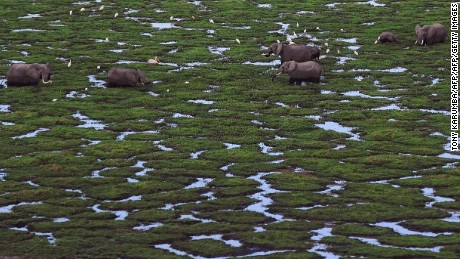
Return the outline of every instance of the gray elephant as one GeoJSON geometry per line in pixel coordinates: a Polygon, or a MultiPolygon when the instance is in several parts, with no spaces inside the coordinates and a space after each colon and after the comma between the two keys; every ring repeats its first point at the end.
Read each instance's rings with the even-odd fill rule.
{"type": "Polygon", "coordinates": [[[416,34],[416,40],[415,44],[426,45],[431,45],[439,43],[444,43],[446,40],[447,35],[446,30],[444,26],[438,23],[434,23],[433,25],[429,25],[421,26],[417,25],[415,28],[416,34]]]}
{"type": "Polygon", "coordinates": [[[108,79],[108,87],[134,87],[139,83],[143,84],[142,85],[151,83],[145,78],[145,76],[141,70],[137,69],[112,68],[108,73],[107,77],[108,79]]]}
{"type": "Polygon", "coordinates": [[[274,80],[277,75],[284,73],[288,73],[290,76],[289,80],[289,84],[292,85],[296,83],[300,85],[303,82],[310,82],[319,83],[322,72],[322,70],[320,66],[317,62],[313,61],[301,62],[292,61],[288,61],[283,63],[278,70],[277,74],[271,79],[274,80]]]}
{"type": "Polygon", "coordinates": [[[312,60],[315,59],[319,59],[320,55],[320,48],[316,47],[310,47],[311,55],[312,60]]]}
{"type": "Polygon", "coordinates": [[[52,74],[51,64],[47,63],[48,64],[40,64],[34,63],[36,64],[12,64],[9,69],[7,73],[7,86],[29,86],[27,85],[37,86],[41,80],[44,84],[53,83],[50,79],[52,74]]]}
{"type": "Polygon", "coordinates": [[[285,63],[284,62],[293,60],[299,62],[303,62],[312,60],[313,53],[311,49],[305,45],[301,44],[290,44],[286,42],[282,43],[273,43],[271,46],[264,50],[262,50],[263,55],[268,57],[272,54],[279,55],[281,58],[281,64],[285,63]]]}
{"type": "Polygon", "coordinates": [[[392,32],[391,32],[385,31],[387,32],[383,32],[380,34],[375,42],[376,45],[378,42],[383,43],[400,43],[400,42],[397,36],[392,32]]]}

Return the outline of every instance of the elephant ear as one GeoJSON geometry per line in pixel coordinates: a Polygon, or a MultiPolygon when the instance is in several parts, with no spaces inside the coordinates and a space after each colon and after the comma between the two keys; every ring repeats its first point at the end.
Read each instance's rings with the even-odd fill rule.
{"type": "Polygon", "coordinates": [[[275,43],[274,49],[274,53],[277,55],[280,55],[281,51],[282,51],[283,45],[282,43],[275,43]]]}
{"type": "Polygon", "coordinates": [[[289,73],[290,73],[294,72],[297,66],[297,62],[293,61],[288,61],[290,62],[287,62],[286,66],[288,74],[289,73]]]}

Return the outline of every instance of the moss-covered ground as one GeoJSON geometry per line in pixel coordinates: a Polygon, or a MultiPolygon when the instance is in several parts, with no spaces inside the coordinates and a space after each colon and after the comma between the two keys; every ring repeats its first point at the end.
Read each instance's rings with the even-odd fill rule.
{"type": "Polygon", "coordinates": [[[440,22],[449,27],[450,5],[444,1],[254,1],[228,0],[224,1],[28,0],[1,0],[0,8],[0,256],[20,256],[32,258],[188,258],[264,256],[270,258],[372,257],[455,258],[460,257],[460,182],[459,157],[447,151],[450,132],[449,43],[430,46],[414,46],[416,25],[440,22]],[[297,43],[321,46],[322,56],[318,61],[325,72],[320,85],[289,86],[287,74],[272,82],[278,58],[261,56],[260,50],[279,40],[284,42],[288,36],[297,43]],[[5,87],[5,79],[9,64],[23,61],[27,63],[52,63],[53,84],[21,87],[5,87]],[[116,66],[141,69],[153,84],[131,88],[104,88],[107,71],[116,66]],[[381,31],[394,31],[402,44],[373,44],[381,31]],[[158,56],[161,64],[148,64],[147,60],[158,56]]]}

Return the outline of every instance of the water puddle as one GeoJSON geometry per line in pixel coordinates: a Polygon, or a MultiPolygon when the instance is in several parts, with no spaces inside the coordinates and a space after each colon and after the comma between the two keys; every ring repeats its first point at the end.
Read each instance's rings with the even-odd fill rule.
{"type": "Polygon", "coordinates": [[[428,198],[432,199],[435,201],[427,202],[425,205],[425,207],[430,208],[432,208],[435,203],[440,202],[454,202],[455,200],[451,198],[448,198],[434,195],[435,191],[433,188],[425,187],[427,188],[422,188],[421,190],[424,196],[428,198]]]}
{"type": "Polygon", "coordinates": [[[104,168],[100,170],[94,170],[91,174],[91,176],[87,176],[83,178],[105,178],[105,177],[100,175],[100,173],[108,170],[115,169],[114,167],[106,167],[108,168],[104,168]]]}
{"type": "Polygon", "coordinates": [[[96,75],[88,75],[87,77],[90,83],[91,83],[91,87],[100,87],[104,88],[107,83],[103,80],[100,80],[96,78],[96,75]]]}
{"type": "Polygon", "coordinates": [[[163,141],[161,140],[159,141],[153,141],[152,143],[161,150],[163,151],[170,152],[174,150],[174,149],[167,147],[161,144],[159,144],[163,141]]]}
{"type": "Polygon", "coordinates": [[[11,112],[10,109],[11,106],[6,104],[0,104],[0,112],[5,113],[11,112]]]}
{"type": "Polygon", "coordinates": [[[227,165],[221,167],[220,170],[225,171],[223,172],[227,172],[226,175],[226,177],[234,177],[234,175],[233,174],[228,172],[230,167],[236,165],[236,163],[231,163],[227,165]]]}
{"type": "Polygon", "coordinates": [[[39,14],[32,14],[30,13],[25,16],[19,17],[17,18],[19,19],[30,19],[43,17],[39,14]]]}
{"type": "Polygon", "coordinates": [[[25,135],[15,136],[11,138],[14,139],[18,139],[27,138],[31,138],[36,137],[38,133],[42,132],[46,132],[50,130],[51,129],[45,128],[40,128],[32,132],[24,134],[25,135]]]}
{"type": "Polygon", "coordinates": [[[108,51],[111,51],[109,52],[117,53],[121,53],[127,50],[128,49],[113,49],[108,51]]]}
{"type": "Polygon", "coordinates": [[[338,41],[354,44],[356,44],[358,39],[356,38],[339,38],[335,39],[338,41]]]}
{"type": "Polygon", "coordinates": [[[150,23],[151,27],[159,30],[168,29],[179,28],[181,28],[176,26],[172,23],[167,23],[153,22],[155,23],[150,23]]]}
{"type": "Polygon", "coordinates": [[[107,125],[102,123],[102,122],[97,120],[93,120],[86,116],[81,114],[80,111],[77,111],[76,113],[72,115],[72,117],[78,119],[85,124],[81,125],[79,125],[76,127],[83,128],[92,128],[96,130],[103,130],[107,125]]]}
{"type": "Polygon", "coordinates": [[[386,6],[386,4],[378,3],[376,2],[378,1],[370,0],[366,2],[356,2],[356,4],[366,4],[376,7],[382,7],[386,6]]]}
{"type": "Polygon", "coordinates": [[[124,60],[119,60],[113,64],[131,64],[142,63],[138,61],[124,60]]]}
{"type": "Polygon", "coordinates": [[[319,243],[323,238],[333,236],[331,227],[325,227],[323,228],[322,228],[310,231],[311,232],[316,233],[316,235],[312,236],[310,240],[315,241],[315,242],[314,246],[310,249],[307,251],[314,253],[315,253],[325,258],[330,259],[336,259],[340,258],[340,257],[332,253],[327,251],[327,245],[319,243]]]}
{"type": "Polygon", "coordinates": [[[300,207],[295,209],[306,211],[306,210],[310,210],[316,208],[323,208],[328,206],[322,205],[318,204],[320,205],[316,205],[308,207],[300,207]]]}
{"type": "Polygon", "coordinates": [[[38,232],[30,232],[27,227],[17,228],[19,227],[14,227],[9,229],[18,231],[27,232],[35,235],[41,237],[46,237],[47,240],[50,245],[55,246],[57,241],[57,240],[53,235],[52,233],[38,232]]]}
{"type": "Polygon", "coordinates": [[[269,146],[268,146],[263,143],[259,143],[259,147],[261,148],[261,152],[270,156],[280,156],[285,154],[282,152],[272,152],[270,151],[274,148],[269,146]]]}
{"type": "Polygon", "coordinates": [[[188,100],[187,102],[191,103],[200,104],[209,105],[214,104],[214,101],[205,100],[201,99],[197,99],[199,100],[188,100]]]}
{"type": "Polygon", "coordinates": [[[258,4],[257,7],[262,8],[272,8],[272,5],[270,4],[258,4]]]}
{"type": "Polygon", "coordinates": [[[157,222],[158,223],[152,223],[147,225],[143,224],[142,224],[138,226],[133,227],[134,230],[143,231],[147,231],[151,229],[160,227],[164,225],[165,224],[161,223],[157,222]]]}
{"type": "Polygon", "coordinates": [[[279,60],[274,60],[270,62],[253,62],[247,61],[242,64],[246,65],[250,65],[263,66],[276,66],[281,65],[281,61],[279,60]]]}
{"type": "Polygon", "coordinates": [[[361,141],[360,136],[358,133],[353,133],[352,130],[356,129],[353,127],[349,127],[343,126],[338,123],[330,121],[327,121],[323,124],[315,124],[315,126],[325,130],[331,130],[339,133],[343,133],[347,134],[352,136],[351,137],[347,139],[352,140],[361,141]]]}
{"type": "Polygon", "coordinates": [[[30,181],[26,181],[25,183],[30,185],[34,187],[39,187],[39,185],[29,180],[30,181]]]}
{"type": "Polygon", "coordinates": [[[337,57],[338,61],[337,62],[338,65],[343,65],[348,61],[352,61],[357,59],[351,57],[347,57],[343,56],[345,57],[337,57]]]}
{"type": "Polygon", "coordinates": [[[198,157],[202,154],[208,150],[200,150],[202,151],[198,151],[194,153],[190,153],[190,158],[193,159],[198,159],[198,157]]]}
{"type": "Polygon", "coordinates": [[[5,170],[6,169],[1,169],[0,167],[0,181],[6,181],[5,178],[7,175],[7,174],[5,170]]]}
{"type": "Polygon", "coordinates": [[[0,207],[0,213],[12,213],[14,208],[18,206],[25,206],[36,205],[40,205],[44,203],[42,202],[20,202],[22,203],[8,205],[6,206],[0,207]]]}
{"type": "Polygon", "coordinates": [[[408,235],[412,235],[430,237],[435,237],[441,235],[452,235],[452,233],[451,232],[437,233],[429,232],[425,232],[413,231],[399,225],[402,222],[378,222],[380,223],[371,224],[369,225],[387,228],[391,229],[398,234],[404,236],[408,235]]]}
{"type": "Polygon", "coordinates": [[[80,199],[84,200],[88,199],[85,195],[82,190],[76,189],[65,189],[66,192],[69,192],[81,194],[80,198],[79,196],[80,199]]]}
{"type": "Polygon", "coordinates": [[[90,95],[82,92],[74,91],[70,91],[67,95],[66,93],[66,98],[73,98],[71,99],[77,98],[82,99],[92,96],[90,95]]]}
{"type": "Polygon", "coordinates": [[[212,235],[205,235],[191,236],[191,239],[194,240],[199,240],[210,239],[223,242],[227,245],[233,247],[239,247],[243,246],[241,242],[237,240],[227,240],[223,239],[223,235],[221,234],[216,234],[212,235]]]}
{"type": "Polygon", "coordinates": [[[126,137],[130,135],[142,133],[145,134],[158,134],[161,132],[159,131],[154,130],[150,130],[148,131],[137,132],[131,131],[123,132],[118,136],[117,136],[116,140],[119,141],[123,141],[126,137]]]}
{"type": "Polygon", "coordinates": [[[220,47],[208,46],[208,50],[213,54],[222,55],[224,54],[222,53],[231,49],[228,47],[220,47]]]}
{"type": "Polygon", "coordinates": [[[68,218],[63,217],[59,218],[54,218],[53,221],[55,223],[63,223],[68,222],[71,220],[68,218]]]}
{"type": "Polygon", "coordinates": [[[9,122],[1,122],[1,125],[4,126],[13,126],[17,124],[10,122],[9,122]]]}
{"type": "Polygon", "coordinates": [[[356,239],[366,244],[383,248],[389,248],[402,249],[416,251],[429,251],[437,253],[441,252],[439,251],[443,248],[442,246],[438,246],[433,248],[429,248],[409,247],[399,247],[388,245],[384,245],[380,243],[377,239],[373,238],[367,238],[351,236],[348,238],[356,239]]]}
{"type": "Polygon", "coordinates": [[[101,204],[96,204],[90,208],[96,213],[104,213],[108,212],[113,214],[117,217],[113,220],[122,221],[120,220],[125,220],[128,215],[129,215],[128,211],[124,211],[120,210],[121,211],[114,211],[98,209],[101,204]]]}
{"type": "Polygon", "coordinates": [[[273,174],[278,174],[278,172],[261,172],[254,176],[248,177],[247,179],[255,180],[261,184],[257,188],[261,190],[260,192],[254,194],[249,196],[249,197],[258,201],[254,204],[250,205],[243,210],[247,211],[251,211],[264,214],[267,217],[275,219],[277,221],[285,221],[288,219],[284,219],[284,216],[280,214],[275,214],[268,212],[268,206],[273,204],[273,200],[268,196],[271,194],[285,192],[272,188],[271,185],[267,181],[262,178],[266,176],[273,174]]]}
{"type": "Polygon", "coordinates": [[[179,113],[174,113],[172,117],[173,118],[195,118],[191,115],[183,114],[179,113]]]}
{"type": "Polygon", "coordinates": [[[200,221],[200,222],[205,224],[208,223],[213,223],[217,221],[206,219],[202,219],[198,218],[193,215],[189,214],[184,214],[186,215],[181,215],[179,219],[180,220],[187,220],[200,221]]]}
{"type": "Polygon", "coordinates": [[[345,181],[334,181],[334,184],[327,185],[325,190],[324,191],[316,192],[320,194],[325,194],[329,196],[331,196],[338,199],[339,195],[332,192],[336,191],[340,191],[343,190],[347,182],[345,181]]]}
{"type": "Polygon", "coordinates": [[[202,188],[204,188],[215,179],[211,178],[197,178],[197,180],[196,182],[189,185],[183,188],[185,189],[202,188]]]}
{"type": "Polygon", "coordinates": [[[235,149],[236,148],[240,148],[241,146],[241,145],[229,143],[223,143],[226,147],[227,150],[235,149]]]}
{"type": "Polygon", "coordinates": [[[29,28],[26,28],[22,29],[14,29],[10,31],[12,32],[45,32],[46,30],[35,29],[29,28]]]}
{"type": "Polygon", "coordinates": [[[383,99],[393,101],[395,101],[399,98],[395,97],[395,98],[380,96],[372,96],[364,94],[359,91],[347,91],[349,92],[345,92],[341,94],[348,97],[358,97],[362,98],[379,99],[383,99]]]}
{"type": "Polygon", "coordinates": [[[460,223],[460,212],[458,211],[453,211],[455,212],[446,211],[451,214],[451,216],[446,218],[440,219],[447,222],[456,223],[460,223]]]}
{"type": "Polygon", "coordinates": [[[373,108],[370,110],[375,111],[382,111],[395,110],[399,111],[403,110],[407,110],[405,108],[401,108],[398,104],[392,104],[384,106],[381,107],[373,108]]]}
{"type": "Polygon", "coordinates": [[[148,173],[153,171],[156,169],[150,168],[146,168],[145,165],[146,161],[137,161],[137,163],[133,166],[131,167],[138,168],[142,169],[142,170],[136,173],[134,174],[139,177],[146,176],[147,174],[148,173]]]}

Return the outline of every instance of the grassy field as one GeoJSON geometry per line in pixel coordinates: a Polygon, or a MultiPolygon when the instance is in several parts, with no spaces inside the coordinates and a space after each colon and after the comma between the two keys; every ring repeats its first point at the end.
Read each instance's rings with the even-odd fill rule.
{"type": "Polygon", "coordinates": [[[457,167],[460,157],[449,152],[450,118],[449,43],[427,46],[415,46],[415,26],[440,22],[449,28],[450,4],[444,1],[255,1],[212,1],[40,0],[2,0],[0,4],[0,146],[0,256],[23,256],[33,258],[128,258],[230,258],[234,257],[303,258],[369,257],[458,258],[460,253],[460,171],[457,167]],[[321,84],[288,86],[288,75],[281,75],[273,82],[278,57],[262,57],[260,51],[277,40],[283,41],[290,37],[294,42],[323,47],[319,62],[324,72],[321,84]],[[52,63],[53,84],[25,87],[6,87],[5,81],[9,63],[52,63]],[[112,67],[139,68],[153,84],[134,88],[104,88],[107,72],[112,67]],[[393,31],[400,37],[401,44],[373,44],[381,31],[393,31]],[[160,64],[154,65],[145,62],[154,57],[160,58],[160,64]]]}

